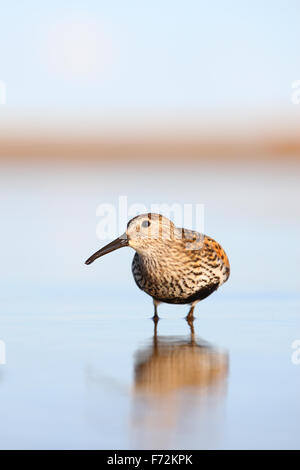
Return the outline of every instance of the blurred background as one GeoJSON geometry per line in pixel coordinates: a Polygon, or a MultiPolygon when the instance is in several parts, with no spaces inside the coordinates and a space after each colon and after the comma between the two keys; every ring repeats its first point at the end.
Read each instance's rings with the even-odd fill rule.
{"type": "Polygon", "coordinates": [[[300,338],[299,304],[300,166],[300,116],[299,1],[213,1],[87,1],[19,2],[13,0],[2,5],[0,21],[0,164],[1,252],[0,339],[6,343],[7,364],[0,366],[0,448],[298,448],[300,369],[291,359],[293,341],[300,338]],[[153,332],[151,299],[136,289],[130,270],[132,250],[121,250],[86,268],[83,261],[104,243],[96,236],[96,209],[102,202],[118,206],[119,196],[127,196],[129,204],[204,204],[205,232],[223,244],[231,263],[231,279],[221,290],[197,306],[194,333],[183,320],[185,307],[162,305],[158,332],[153,332]]]}
{"type": "Polygon", "coordinates": [[[299,108],[291,103],[299,101],[298,84],[292,85],[299,77],[298,51],[299,33],[297,26],[299,6],[297,1],[254,2],[214,1],[207,4],[190,0],[184,5],[181,1],[147,2],[128,1],[99,2],[93,1],[57,2],[47,5],[31,0],[22,3],[15,1],[3,7],[1,17],[1,79],[6,85],[6,105],[1,107],[1,159],[70,160],[92,159],[106,161],[112,158],[144,160],[151,157],[207,159],[212,156],[217,159],[284,158],[298,159],[299,149],[298,121],[299,108]]]}

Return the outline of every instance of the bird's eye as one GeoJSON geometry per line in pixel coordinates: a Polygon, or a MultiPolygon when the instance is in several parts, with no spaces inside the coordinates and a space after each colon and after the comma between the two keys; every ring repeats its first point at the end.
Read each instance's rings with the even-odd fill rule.
{"type": "Polygon", "coordinates": [[[150,226],[150,221],[146,220],[142,222],[142,227],[146,228],[150,226]]]}

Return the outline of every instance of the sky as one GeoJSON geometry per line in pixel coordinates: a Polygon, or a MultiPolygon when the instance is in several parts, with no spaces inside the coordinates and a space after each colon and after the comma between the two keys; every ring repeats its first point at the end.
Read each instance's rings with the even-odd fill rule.
{"type": "Polygon", "coordinates": [[[299,23],[300,3],[293,0],[238,1],[160,0],[143,1],[135,0],[121,0],[101,1],[97,0],[40,2],[35,0],[2,2],[0,9],[0,79],[5,81],[7,88],[7,109],[23,108],[28,109],[71,110],[75,108],[92,111],[135,110],[180,110],[221,112],[291,106],[292,82],[300,78],[300,32],[299,23]]]}

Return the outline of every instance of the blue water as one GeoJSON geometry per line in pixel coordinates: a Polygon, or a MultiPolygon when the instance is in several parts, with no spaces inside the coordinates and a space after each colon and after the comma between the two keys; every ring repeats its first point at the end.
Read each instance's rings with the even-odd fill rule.
{"type": "Polygon", "coordinates": [[[216,169],[212,166],[173,171],[170,186],[170,170],[161,168],[159,172],[124,170],[118,173],[115,168],[3,168],[1,172],[1,261],[0,336],[6,347],[6,364],[0,364],[0,449],[147,448],[299,448],[300,394],[300,366],[292,362],[292,342],[300,338],[299,239],[300,229],[299,168],[265,168],[261,166],[216,169]],[[131,202],[176,202],[205,204],[205,231],[223,244],[231,260],[231,279],[214,294],[197,306],[193,337],[184,318],[187,312],[186,306],[161,305],[157,335],[154,334],[151,299],[137,288],[131,276],[130,267],[133,251],[129,248],[110,254],[87,268],[82,262],[102,244],[95,235],[97,205],[102,202],[114,202],[125,193],[131,202]]]}

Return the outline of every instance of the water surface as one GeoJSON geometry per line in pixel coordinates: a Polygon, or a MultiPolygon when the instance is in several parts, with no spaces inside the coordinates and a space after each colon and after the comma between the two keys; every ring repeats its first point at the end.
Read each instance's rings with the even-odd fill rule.
{"type": "Polygon", "coordinates": [[[0,338],[6,345],[7,364],[0,366],[0,447],[4,449],[142,448],[299,448],[300,394],[300,366],[292,362],[292,342],[300,338],[299,246],[300,208],[299,168],[251,166],[247,168],[216,168],[212,166],[177,170],[162,169],[158,172],[125,170],[118,173],[115,168],[3,168],[1,172],[1,261],[0,338]],[[184,318],[188,310],[183,306],[161,305],[157,333],[153,329],[151,299],[136,288],[129,269],[133,253],[130,248],[113,253],[88,267],[82,262],[102,244],[96,237],[96,206],[102,202],[117,202],[118,196],[126,194],[130,202],[205,203],[205,231],[223,244],[231,261],[232,274],[228,283],[197,306],[193,332],[184,318]]]}

